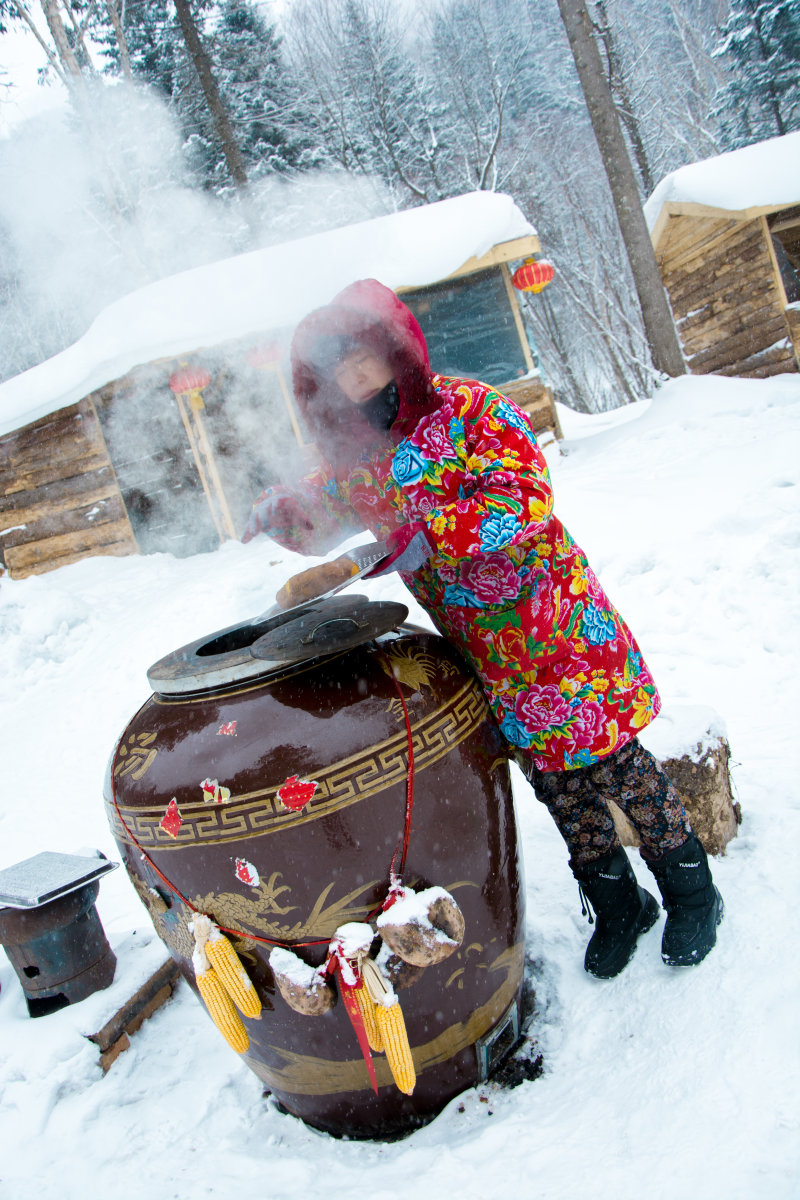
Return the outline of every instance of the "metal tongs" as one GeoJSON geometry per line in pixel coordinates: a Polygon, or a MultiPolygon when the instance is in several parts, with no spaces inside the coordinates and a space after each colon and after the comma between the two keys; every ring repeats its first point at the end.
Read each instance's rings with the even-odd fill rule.
{"type": "Polygon", "coordinates": [[[337,555],[337,557],[346,557],[356,564],[359,570],[321,594],[288,609],[283,608],[276,603],[264,612],[253,618],[250,624],[254,625],[280,614],[288,619],[301,613],[329,598],[366,576],[393,552],[383,541],[374,541],[346,551],[344,555],[337,555]]]}

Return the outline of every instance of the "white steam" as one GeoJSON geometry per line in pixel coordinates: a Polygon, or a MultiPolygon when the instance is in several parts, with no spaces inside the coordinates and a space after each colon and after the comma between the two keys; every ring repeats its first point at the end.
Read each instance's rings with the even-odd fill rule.
{"type": "MultiPolygon", "coordinates": [[[[180,130],[164,103],[149,90],[118,83],[91,85],[82,110],[54,109],[17,124],[0,144],[0,381],[12,378],[77,341],[105,307],[145,284],[246,251],[382,215],[393,207],[381,183],[334,172],[259,179],[244,195],[234,192],[222,197],[191,186],[180,130]]],[[[125,503],[144,549],[189,553],[214,546],[217,539],[170,386],[168,364],[136,367],[113,399],[97,398],[97,407],[125,503]]],[[[237,532],[243,527],[252,499],[265,484],[297,475],[304,466],[275,374],[247,367],[243,345],[215,346],[211,337],[202,356],[214,382],[206,391],[205,419],[237,532]]],[[[187,356],[198,348],[187,344],[187,356]]]]}
{"type": "Polygon", "coordinates": [[[5,379],[58,352],[82,335],[99,312],[113,300],[151,281],[248,250],[385,213],[393,207],[382,183],[331,172],[286,179],[271,176],[254,183],[245,195],[218,196],[191,186],[179,130],[166,105],[152,91],[118,82],[90,87],[82,116],[67,109],[54,110],[18,124],[0,145],[0,379],[5,379]]]}

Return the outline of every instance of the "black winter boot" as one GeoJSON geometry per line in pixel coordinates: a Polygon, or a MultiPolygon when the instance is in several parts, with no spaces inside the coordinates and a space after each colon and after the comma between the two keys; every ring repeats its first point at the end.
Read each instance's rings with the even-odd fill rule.
{"type": "Polygon", "coordinates": [[[610,978],[616,976],[627,964],[635,951],[637,937],[652,927],[660,913],[656,899],[637,883],[632,867],[624,850],[620,847],[612,852],[582,868],[572,870],[578,882],[581,899],[593,908],[597,919],[596,929],[587,947],[584,963],[585,970],[598,978],[610,978]]]}
{"type": "Polygon", "coordinates": [[[662,941],[662,958],[667,965],[690,966],[699,963],[716,944],[716,929],[722,919],[723,903],[719,892],[713,884],[705,850],[695,834],[691,834],[685,844],[666,853],[656,860],[645,859],[657,882],[668,915],[662,941]]]}

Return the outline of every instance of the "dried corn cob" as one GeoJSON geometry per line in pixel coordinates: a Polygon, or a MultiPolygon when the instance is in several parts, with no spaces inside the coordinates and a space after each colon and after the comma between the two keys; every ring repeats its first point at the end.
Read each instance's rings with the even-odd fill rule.
{"type": "Polygon", "coordinates": [[[205,971],[195,963],[196,980],[200,994],[214,1022],[230,1046],[239,1054],[245,1053],[249,1046],[249,1035],[228,993],[211,965],[205,971]]]}
{"type": "Polygon", "coordinates": [[[404,1019],[397,997],[393,993],[386,996],[384,1002],[376,1005],[375,1010],[376,1022],[382,1037],[384,1051],[397,1088],[409,1096],[413,1093],[416,1081],[416,1076],[404,1019]]]}
{"type": "Polygon", "coordinates": [[[204,923],[208,922],[208,931],[204,945],[208,959],[233,1001],[244,1016],[255,1018],[260,1015],[262,1007],[259,997],[234,948],[226,936],[205,916],[197,916],[192,923],[196,934],[202,940],[204,933],[204,923]]]}
{"type": "Polygon", "coordinates": [[[376,1021],[376,1005],[363,981],[353,992],[353,993],[364,1023],[367,1039],[371,1050],[378,1053],[384,1049],[382,1037],[376,1021]]]}
{"type": "MultiPolygon", "coordinates": [[[[236,1009],[224,976],[212,965],[208,951],[211,943],[212,933],[216,928],[208,917],[198,913],[193,919],[191,927],[195,940],[193,961],[198,989],[212,1018],[232,1048],[238,1053],[243,1053],[249,1048],[249,1036],[236,1009]]],[[[237,981],[237,991],[244,992],[242,981],[237,981]]],[[[238,960],[231,946],[231,951],[238,960]]]]}

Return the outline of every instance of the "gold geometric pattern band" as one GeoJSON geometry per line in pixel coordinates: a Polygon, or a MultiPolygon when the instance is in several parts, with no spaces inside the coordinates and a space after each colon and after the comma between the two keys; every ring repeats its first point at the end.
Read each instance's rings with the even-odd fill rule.
{"type": "MultiPolygon", "coordinates": [[[[313,798],[299,811],[287,810],[275,797],[283,781],[254,792],[234,795],[224,804],[188,803],[179,806],[182,822],[174,839],[160,826],[169,796],[159,808],[136,808],[120,805],[120,812],[138,844],[145,849],[172,850],[191,845],[215,844],[263,836],[325,817],[406,780],[408,768],[408,738],[404,730],[379,743],[334,764],[312,771],[317,788],[313,798]]],[[[415,774],[439,762],[488,718],[488,704],[476,681],[470,680],[443,706],[411,725],[415,774]]],[[[107,803],[108,817],[116,840],[132,843],[112,803],[107,803]]]]}

